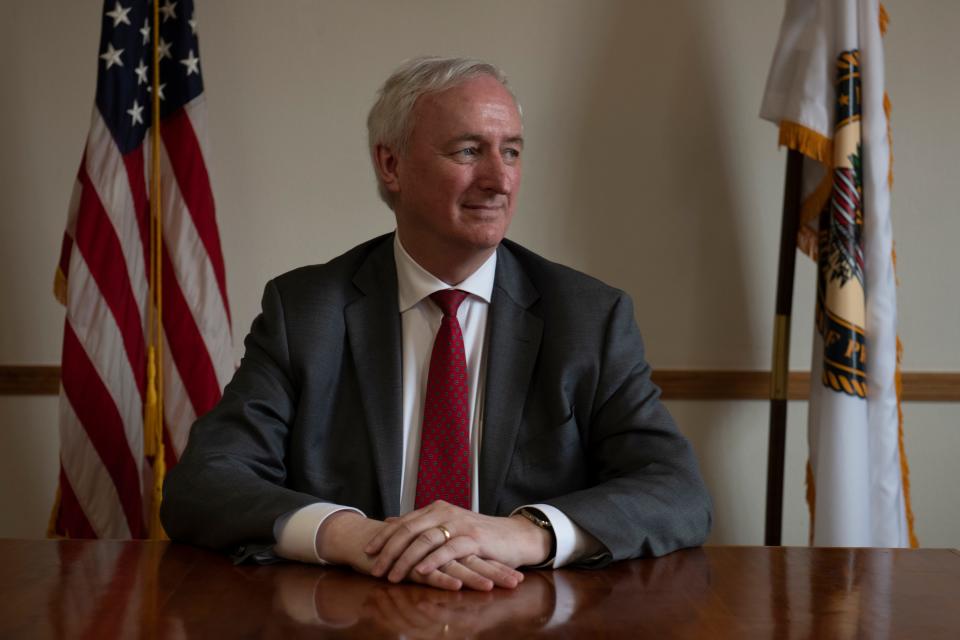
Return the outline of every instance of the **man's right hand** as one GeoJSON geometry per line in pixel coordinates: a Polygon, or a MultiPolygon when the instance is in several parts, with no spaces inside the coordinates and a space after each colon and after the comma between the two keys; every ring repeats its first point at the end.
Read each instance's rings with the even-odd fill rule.
{"type": "MultiPolygon", "coordinates": [[[[377,555],[368,555],[363,548],[387,523],[365,517],[353,511],[340,511],[329,516],[317,532],[316,546],[320,557],[333,564],[346,565],[361,573],[370,575],[377,555]]],[[[523,579],[523,574],[497,561],[484,559],[474,555],[450,562],[424,576],[413,570],[406,576],[407,580],[447,590],[458,590],[462,588],[487,591],[494,587],[515,588],[523,579]]]]}

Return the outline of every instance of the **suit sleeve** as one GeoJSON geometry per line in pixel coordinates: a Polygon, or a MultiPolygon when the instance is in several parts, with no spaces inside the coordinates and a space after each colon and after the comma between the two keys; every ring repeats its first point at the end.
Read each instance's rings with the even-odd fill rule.
{"type": "Polygon", "coordinates": [[[318,501],[316,497],[283,487],[286,474],[284,462],[286,445],[298,398],[297,386],[293,377],[281,298],[275,283],[269,282],[264,292],[261,313],[255,320],[245,342],[245,354],[240,366],[216,407],[192,426],[188,444],[179,463],[168,473],[164,485],[161,519],[167,533],[172,539],[220,550],[237,551],[240,544],[261,550],[274,544],[273,526],[279,516],[318,501]]]}
{"type": "Polygon", "coordinates": [[[660,389],[650,380],[651,368],[645,361],[643,343],[634,319],[632,302],[621,292],[609,315],[599,357],[599,371],[590,415],[582,417],[588,424],[585,446],[590,479],[589,488],[544,501],[560,510],[601,542],[609,552],[593,560],[598,564],[628,558],[663,555],[677,549],[701,545],[710,531],[712,505],[691,447],[660,400],[660,389]]]}

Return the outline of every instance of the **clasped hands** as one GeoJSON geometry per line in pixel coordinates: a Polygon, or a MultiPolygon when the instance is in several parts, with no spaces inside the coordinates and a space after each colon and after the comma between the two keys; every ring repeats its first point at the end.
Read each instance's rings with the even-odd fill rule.
{"type": "Polygon", "coordinates": [[[443,501],[438,501],[402,516],[381,521],[366,518],[354,512],[344,511],[331,515],[318,533],[318,551],[322,557],[336,564],[346,564],[358,571],[396,583],[405,580],[449,590],[465,588],[486,591],[494,587],[515,588],[524,578],[515,567],[539,564],[547,559],[551,543],[550,534],[521,516],[501,517],[487,516],[454,506],[443,501]]]}

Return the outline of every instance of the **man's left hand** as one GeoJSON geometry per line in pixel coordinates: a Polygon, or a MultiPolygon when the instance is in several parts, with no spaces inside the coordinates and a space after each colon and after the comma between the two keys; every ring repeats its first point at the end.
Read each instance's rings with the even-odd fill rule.
{"type": "Polygon", "coordinates": [[[377,556],[371,570],[372,575],[380,577],[386,575],[391,582],[398,582],[408,577],[413,571],[423,576],[453,561],[472,556],[495,561],[512,568],[539,564],[547,560],[551,545],[551,533],[538,527],[522,516],[500,517],[482,515],[438,500],[428,506],[411,512],[401,517],[388,520],[386,525],[377,532],[364,549],[367,554],[377,556]],[[444,533],[444,528],[449,534],[449,541],[444,533]]]}

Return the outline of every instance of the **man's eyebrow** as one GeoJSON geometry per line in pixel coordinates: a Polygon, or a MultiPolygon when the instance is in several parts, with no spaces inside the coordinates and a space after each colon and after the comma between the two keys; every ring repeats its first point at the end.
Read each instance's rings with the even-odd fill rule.
{"type": "MultiPolygon", "coordinates": [[[[461,142],[471,142],[482,143],[487,142],[488,139],[484,136],[479,134],[462,134],[451,139],[448,144],[455,144],[461,142]]],[[[517,135],[508,137],[503,141],[507,144],[511,144],[523,146],[524,142],[522,135],[517,135]]]]}

